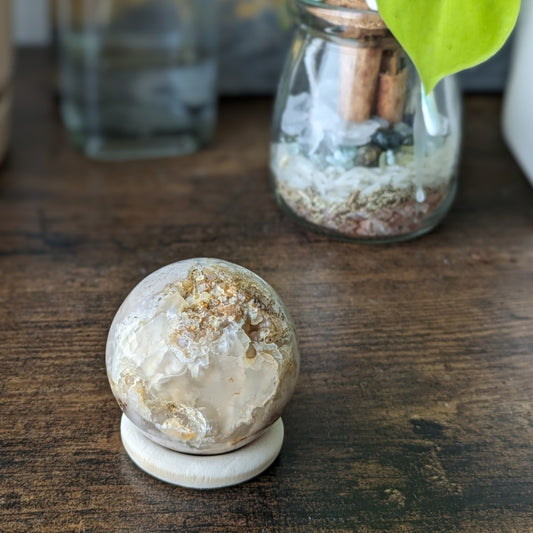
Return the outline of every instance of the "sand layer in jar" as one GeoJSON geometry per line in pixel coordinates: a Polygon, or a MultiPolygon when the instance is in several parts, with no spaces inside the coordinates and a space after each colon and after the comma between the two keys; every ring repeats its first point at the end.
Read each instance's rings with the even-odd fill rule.
{"type": "Polygon", "coordinates": [[[271,169],[275,179],[278,198],[298,217],[311,224],[349,238],[385,238],[411,234],[424,228],[426,221],[444,205],[449,197],[456,169],[457,139],[449,135],[439,139],[428,151],[420,166],[416,164],[413,146],[404,146],[397,152],[390,151],[382,153],[380,164],[375,166],[337,164],[329,158],[325,162],[316,157],[308,157],[295,142],[280,142],[272,147],[271,169]]]}

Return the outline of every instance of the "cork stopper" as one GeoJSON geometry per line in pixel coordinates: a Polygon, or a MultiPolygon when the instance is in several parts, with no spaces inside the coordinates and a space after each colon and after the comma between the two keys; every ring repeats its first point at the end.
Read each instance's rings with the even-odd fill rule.
{"type": "Polygon", "coordinates": [[[326,0],[325,4],[335,5],[339,7],[343,7],[348,8],[360,10],[369,10],[368,3],[364,0],[326,0]]]}

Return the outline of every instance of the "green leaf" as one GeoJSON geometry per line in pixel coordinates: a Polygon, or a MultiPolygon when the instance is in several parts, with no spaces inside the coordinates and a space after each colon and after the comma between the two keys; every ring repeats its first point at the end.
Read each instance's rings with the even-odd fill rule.
{"type": "Polygon", "coordinates": [[[446,76],[474,66],[488,59],[502,47],[515,25],[520,7],[520,0],[377,0],[380,14],[391,31],[413,61],[418,70],[426,91],[430,92],[440,80],[446,76]]]}

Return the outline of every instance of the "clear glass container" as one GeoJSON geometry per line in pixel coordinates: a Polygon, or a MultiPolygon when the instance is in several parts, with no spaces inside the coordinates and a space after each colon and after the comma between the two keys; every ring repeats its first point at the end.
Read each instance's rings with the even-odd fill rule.
{"type": "Polygon", "coordinates": [[[59,55],[59,80],[62,116],[71,140],[89,156],[100,159],[124,159],[176,155],[196,151],[211,139],[216,121],[217,102],[216,17],[215,8],[216,0],[59,0],[57,4],[57,28],[59,55]]]}
{"type": "Polygon", "coordinates": [[[279,86],[276,100],[271,151],[271,175],[276,198],[283,209],[307,227],[342,239],[377,242],[389,242],[409,239],[427,232],[440,222],[451,206],[455,193],[461,134],[461,99],[454,77],[446,78],[427,96],[416,70],[377,12],[368,9],[350,9],[308,0],[296,0],[295,5],[298,28],[279,86]]]}

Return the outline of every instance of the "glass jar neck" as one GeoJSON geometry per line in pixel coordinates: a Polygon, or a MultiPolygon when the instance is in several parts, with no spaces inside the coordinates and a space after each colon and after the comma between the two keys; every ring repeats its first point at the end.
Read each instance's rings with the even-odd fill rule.
{"type": "Polygon", "coordinates": [[[393,45],[396,41],[382,19],[379,13],[368,8],[363,0],[358,0],[355,4],[365,8],[344,7],[313,0],[294,0],[294,7],[296,19],[301,28],[305,31],[317,34],[326,39],[339,39],[358,42],[364,42],[371,46],[373,41],[378,41],[383,45],[384,40],[390,41],[393,45]]]}

